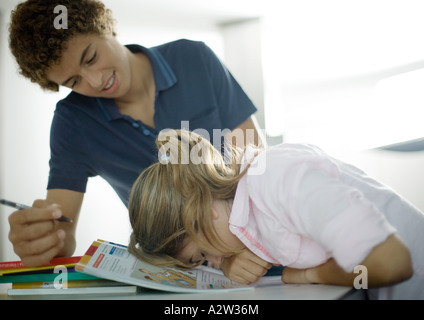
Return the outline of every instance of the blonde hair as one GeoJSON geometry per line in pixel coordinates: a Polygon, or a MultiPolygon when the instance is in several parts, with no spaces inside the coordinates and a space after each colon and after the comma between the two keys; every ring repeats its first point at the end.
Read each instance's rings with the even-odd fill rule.
{"type": "Polygon", "coordinates": [[[231,152],[231,156],[227,162],[219,151],[214,148],[208,140],[195,133],[181,130],[171,130],[166,133],[166,138],[160,135],[156,141],[159,153],[159,161],[144,170],[135,182],[130,193],[129,206],[130,221],[133,229],[128,250],[140,259],[156,265],[192,268],[175,257],[183,249],[185,239],[190,238],[202,247],[209,245],[228,251],[227,246],[218,237],[212,223],[211,211],[213,199],[229,200],[234,198],[238,183],[245,171],[240,173],[241,150],[232,146],[225,152],[231,152]],[[202,241],[203,237],[207,242],[202,241]]]}

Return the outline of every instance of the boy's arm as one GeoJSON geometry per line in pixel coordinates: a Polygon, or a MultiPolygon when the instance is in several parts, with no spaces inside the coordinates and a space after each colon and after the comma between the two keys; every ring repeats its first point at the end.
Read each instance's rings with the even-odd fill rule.
{"type": "Polygon", "coordinates": [[[61,210],[63,215],[73,220],[73,223],[61,223],[56,227],[65,231],[66,235],[64,245],[62,249],[58,254],[58,256],[70,256],[74,253],[76,245],[76,229],[78,221],[80,211],[83,203],[84,193],[63,189],[49,189],[47,195],[47,201],[56,203],[61,206],[61,210]]]}
{"type": "Polygon", "coordinates": [[[247,119],[231,132],[226,135],[225,137],[228,141],[232,141],[233,144],[242,149],[246,146],[251,145],[255,145],[259,147],[263,147],[266,146],[266,139],[259,128],[258,124],[254,115],[253,115],[247,119]]]}

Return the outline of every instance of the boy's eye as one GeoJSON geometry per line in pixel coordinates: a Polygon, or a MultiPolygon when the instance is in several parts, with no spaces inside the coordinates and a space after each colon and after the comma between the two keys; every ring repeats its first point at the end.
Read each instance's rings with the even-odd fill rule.
{"type": "Polygon", "coordinates": [[[90,63],[94,62],[95,59],[97,55],[97,53],[94,53],[92,57],[87,61],[87,64],[92,64],[90,63]]]}

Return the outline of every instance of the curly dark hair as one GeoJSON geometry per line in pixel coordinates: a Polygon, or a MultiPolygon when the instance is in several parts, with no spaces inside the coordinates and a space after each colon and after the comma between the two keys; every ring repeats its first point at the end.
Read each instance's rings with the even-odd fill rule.
{"type": "Polygon", "coordinates": [[[114,24],[111,10],[107,9],[102,2],[95,0],[28,0],[17,5],[11,14],[11,22],[9,28],[9,46],[19,66],[19,73],[38,84],[44,89],[55,91],[59,90],[59,85],[47,79],[47,74],[53,66],[59,64],[63,53],[72,37],[78,34],[95,34],[102,35],[110,31],[115,37],[114,24]],[[54,12],[54,8],[59,5],[65,6],[67,10],[67,29],[56,28],[53,23],[58,14],[54,12]]]}

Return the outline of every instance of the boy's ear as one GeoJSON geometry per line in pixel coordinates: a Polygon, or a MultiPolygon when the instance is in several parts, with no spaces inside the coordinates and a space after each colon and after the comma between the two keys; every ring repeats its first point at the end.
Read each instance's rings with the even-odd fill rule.
{"type": "Polygon", "coordinates": [[[105,25],[106,33],[108,35],[116,36],[116,32],[114,31],[113,26],[111,23],[107,23],[106,27],[105,25]]]}

